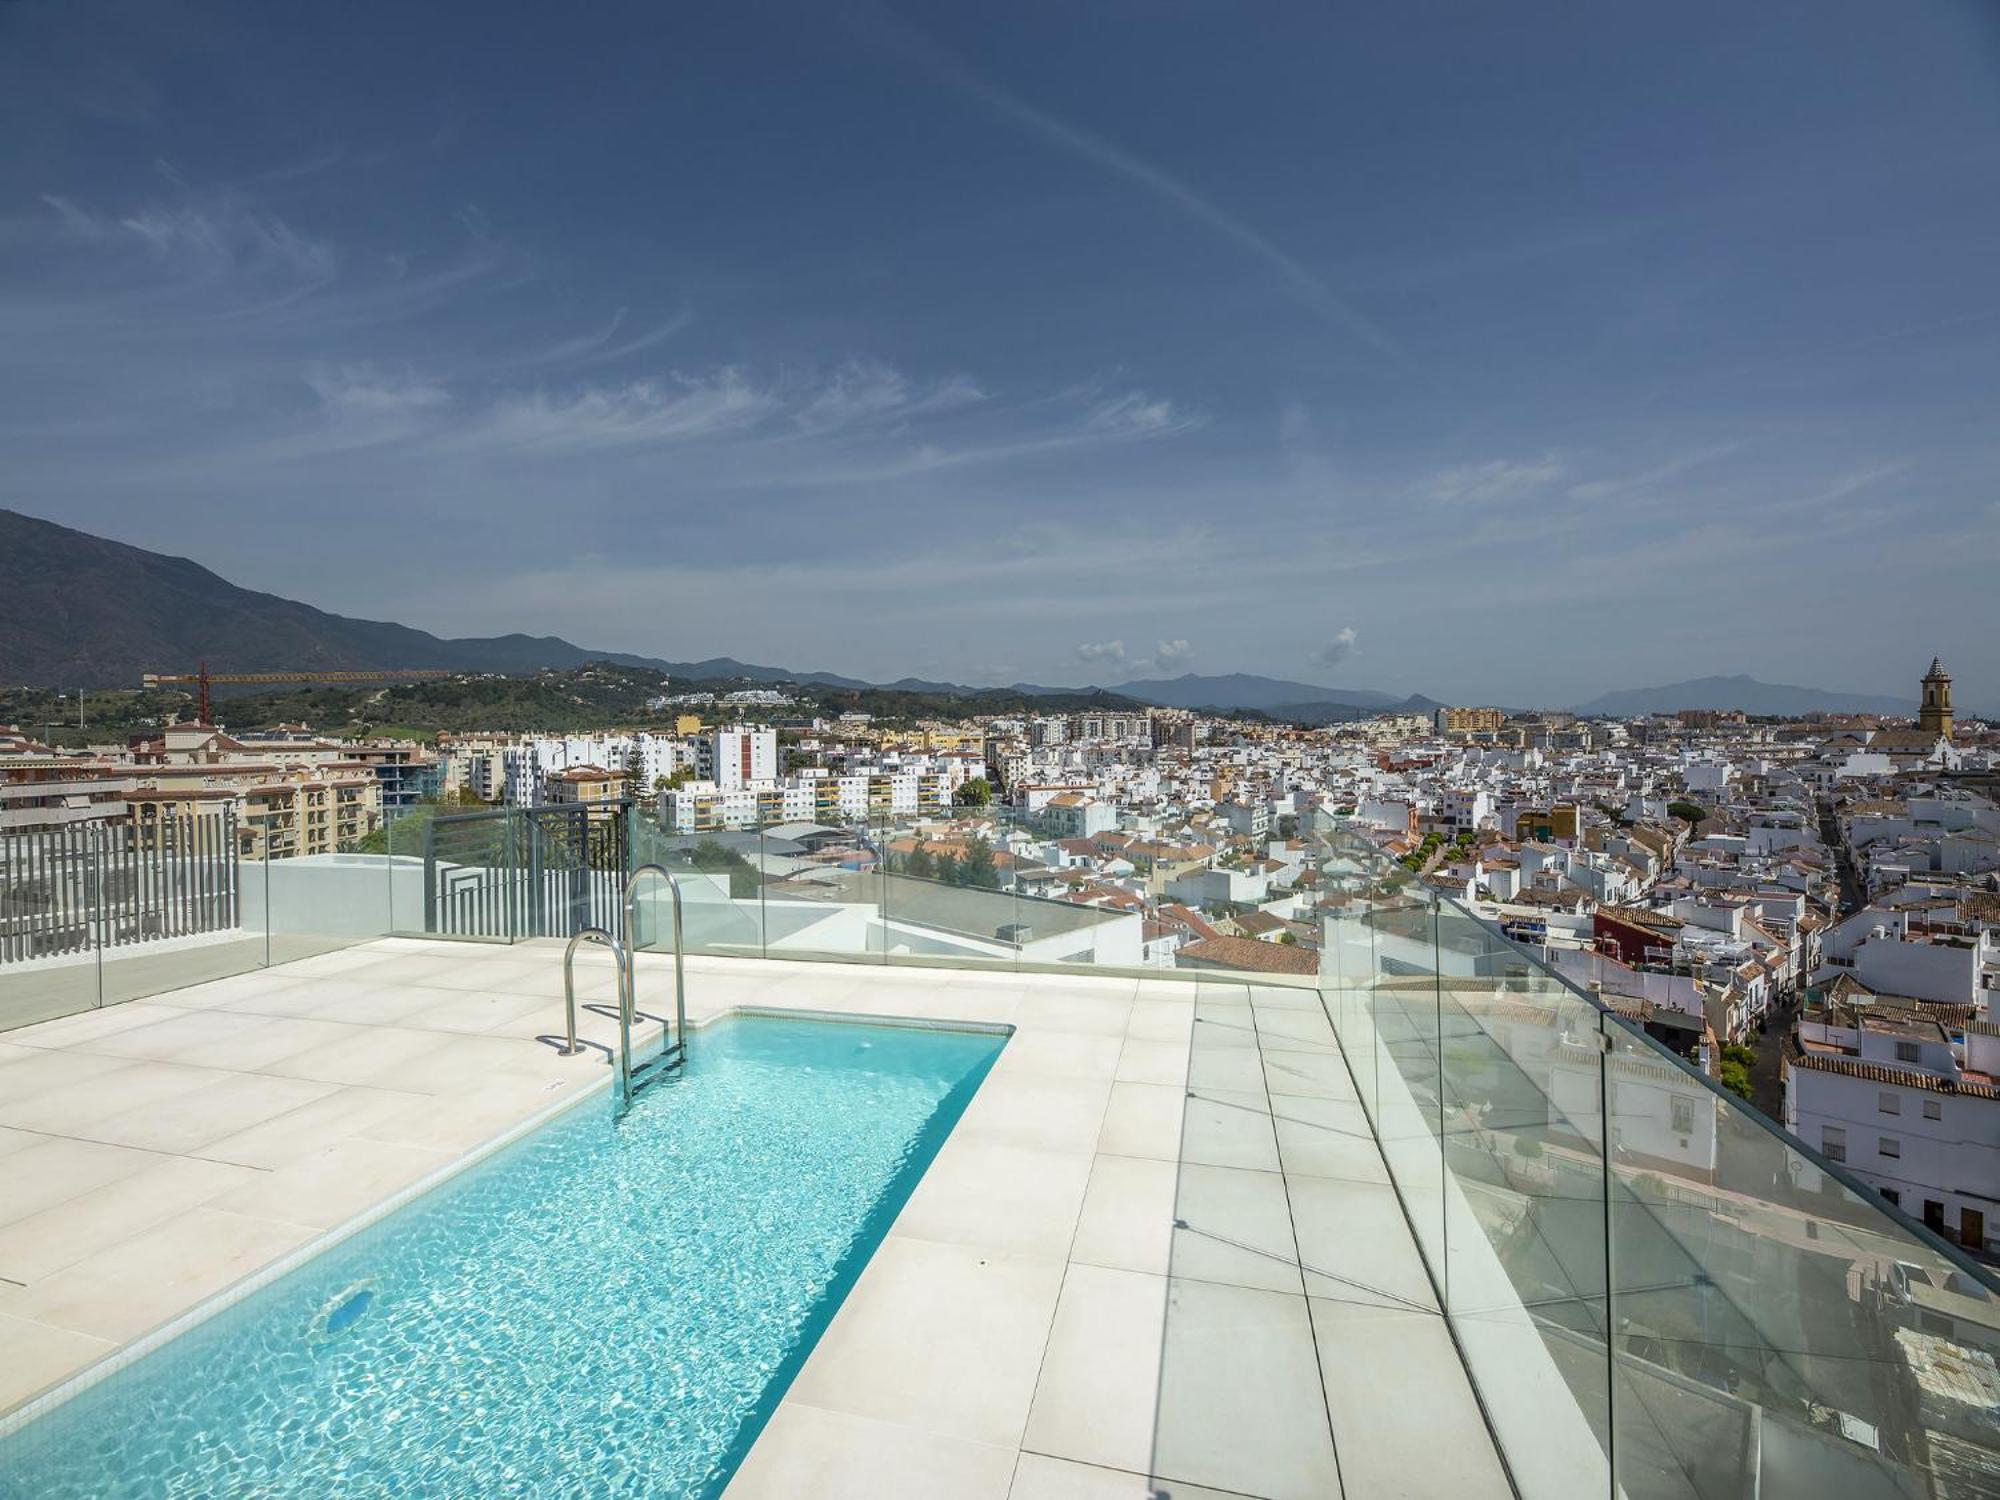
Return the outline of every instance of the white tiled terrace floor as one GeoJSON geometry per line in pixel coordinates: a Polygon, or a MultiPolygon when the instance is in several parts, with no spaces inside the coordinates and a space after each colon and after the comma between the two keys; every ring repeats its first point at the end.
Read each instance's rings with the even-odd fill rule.
{"type": "MultiPolygon", "coordinates": [[[[771,1420],[730,1489],[731,1500],[914,1496],[1006,1500],[1135,1500],[1141,1496],[1505,1495],[1506,1485],[1314,994],[1222,984],[698,958],[687,961],[691,1019],[746,1005],[1008,1023],[1015,1035],[771,1420]]],[[[565,1059],[538,1038],[561,1032],[560,944],[505,947],[386,940],[0,1034],[0,1414],[605,1075],[603,1052],[565,1059]]],[[[641,955],[640,1007],[657,1011],[670,990],[670,961],[641,955]]],[[[580,957],[580,1001],[609,997],[608,959],[580,957]]],[[[611,1022],[584,1011],[583,1036],[608,1042],[611,1022]]]]}

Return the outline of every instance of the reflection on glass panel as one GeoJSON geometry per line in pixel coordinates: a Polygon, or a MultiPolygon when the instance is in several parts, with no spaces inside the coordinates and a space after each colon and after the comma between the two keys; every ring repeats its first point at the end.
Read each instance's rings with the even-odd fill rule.
{"type": "MultiPolygon", "coordinates": [[[[261,857],[245,857],[242,868],[246,921],[254,920],[264,928],[269,962],[277,965],[384,936],[398,929],[392,905],[391,864],[387,832],[377,830],[359,849],[300,857],[273,857],[269,844],[261,847],[261,857]]],[[[405,931],[420,930],[415,901],[420,891],[421,872],[414,869],[405,886],[411,906],[405,931]]]]}
{"type": "MultiPolygon", "coordinates": [[[[667,833],[649,809],[639,809],[633,820],[632,868],[651,863],[669,870],[681,888],[683,907],[683,943],[685,952],[755,957],[764,953],[764,889],[788,844],[754,829],[721,829],[697,833],[667,833]]],[[[636,929],[631,938],[637,948],[667,949],[672,945],[671,899],[666,887],[656,882],[643,882],[635,893],[636,929]]]]}
{"type": "Polygon", "coordinates": [[[1609,1385],[1605,1309],[1605,1181],[1601,1145],[1601,1060],[1596,1008],[1535,967],[1522,951],[1448,901],[1438,914],[1447,1218],[1442,1290],[1470,1368],[1497,1422],[1541,1425],[1543,1440],[1514,1461],[1525,1488],[1536,1491],[1559,1475],[1586,1492],[1601,1493],[1608,1484],[1609,1385]]]}
{"type": "Polygon", "coordinates": [[[1624,1021],[1607,1017],[1609,1132],[1615,1183],[1611,1256],[1616,1327],[1617,1479],[1634,1496],[1706,1497],[1769,1490],[1779,1477],[1811,1494],[1874,1495],[1989,1493],[2000,1468],[2000,1435],[1993,1353],[2000,1348],[2000,1304],[1947,1253],[1890,1217],[1871,1197],[1843,1185],[1776,1130],[1673,1061],[1624,1021]]]}

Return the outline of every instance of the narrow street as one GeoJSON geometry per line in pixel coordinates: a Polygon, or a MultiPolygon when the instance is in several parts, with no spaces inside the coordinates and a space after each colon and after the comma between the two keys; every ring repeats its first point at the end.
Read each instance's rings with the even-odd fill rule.
{"type": "Polygon", "coordinates": [[[1866,904],[1866,894],[1842,839],[1830,798],[1822,796],[1815,800],[1818,811],[1820,837],[1835,859],[1840,888],[1840,909],[1835,919],[1843,918],[1866,904]]]}

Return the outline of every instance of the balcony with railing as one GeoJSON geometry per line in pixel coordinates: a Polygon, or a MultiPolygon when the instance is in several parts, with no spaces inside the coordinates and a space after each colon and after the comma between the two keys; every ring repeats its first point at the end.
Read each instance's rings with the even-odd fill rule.
{"type": "MultiPolygon", "coordinates": [[[[1744,1106],[1622,1017],[1337,823],[1304,828],[1283,960],[1239,969],[1181,964],[1132,910],[1025,893],[1014,884],[1039,829],[1005,813],[879,815],[845,823],[673,834],[646,817],[573,806],[403,817],[373,853],[238,860],[233,829],[179,831],[147,851],[100,842],[0,847],[0,1021],[7,1068],[44,1067],[48,1017],[153,996],[164,1013],[231,973],[234,998],[201,1023],[203,1037],[242,1051],[228,1024],[402,1013],[394,998],[330,986],[320,967],[360,948],[379,986],[455,964],[521,990],[517,1046],[558,1028],[557,938],[600,924],[654,962],[670,932],[665,893],[642,893],[629,931],[617,896],[629,869],[656,861],[682,877],[691,997],[751,995],[829,1011],[1000,1016],[1018,1025],[1019,1066],[984,1085],[998,1102],[967,1117],[970,1180],[912,1200],[919,1237],[953,1239],[997,1153],[1042,1153],[1035,1175],[987,1182],[1005,1223],[979,1232],[1054,1267],[1014,1389],[995,1386],[974,1447],[1005,1450],[1016,1495],[1040,1494],[1025,1477],[1284,1500],[1319,1495],[1968,1496],[2000,1490],[2000,1310],[1991,1273],[1744,1106]]],[[[786,1398],[816,1408],[883,1376],[850,1326],[904,1304],[892,1293],[845,1310],[786,1398]]],[[[963,1439],[950,1401],[904,1388],[887,1426],[963,1439]]],[[[752,1455],[743,1492],[780,1493],[786,1461],[752,1455]]],[[[1005,1360],[964,1349],[954,1379],[997,1383],[1005,1360]]],[[[808,1442],[781,1416],[764,1443],[808,1442]]]]}

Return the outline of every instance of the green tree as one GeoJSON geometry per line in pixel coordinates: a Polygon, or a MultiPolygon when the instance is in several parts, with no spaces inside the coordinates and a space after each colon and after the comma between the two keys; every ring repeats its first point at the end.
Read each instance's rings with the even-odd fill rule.
{"type": "Polygon", "coordinates": [[[938,874],[938,862],[923,843],[919,842],[915,849],[904,862],[904,873],[916,878],[925,879],[936,879],[938,874]]]}
{"type": "Polygon", "coordinates": [[[1691,824],[1697,825],[1708,817],[1708,812],[1702,805],[1684,800],[1675,800],[1668,804],[1668,811],[1671,816],[1681,819],[1691,824]]]}
{"type": "Polygon", "coordinates": [[[1000,887],[1000,876],[991,845],[982,838],[975,838],[969,844],[965,855],[957,867],[957,882],[967,887],[996,890],[1000,887]]]}
{"type": "Polygon", "coordinates": [[[1747,1069],[1742,1063],[1732,1060],[1724,1060],[1719,1067],[1719,1079],[1723,1087],[1748,1102],[1752,1095],[1752,1087],[1747,1069]]]}
{"type": "Polygon", "coordinates": [[[992,798],[992,789],[990,783],[983,777],[969,779],[960,785],[955,795],[955,803],[961,807],[983,808],[990,805],[992,798]]]}
{"type": "Polygon", "coordinates": [[[690,854],[690,862],[695,869],[712,872],[727,872],[729,877],[731,899],[750,899],[758,895],[762,882],[760,874],[742,854],[711,839],[704,839],[696,844],[690,854]]]}

